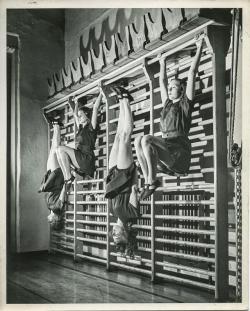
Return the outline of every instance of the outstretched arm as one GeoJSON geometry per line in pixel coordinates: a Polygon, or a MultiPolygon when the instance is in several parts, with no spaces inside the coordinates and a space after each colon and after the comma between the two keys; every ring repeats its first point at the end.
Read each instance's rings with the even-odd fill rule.
{"type": "Polygon", "coordinates": [[[102,99],[103,94],[104,93],[100,92],[94,104],[92,113],[92,117],[91,122],[93,129],[96,129],[97,125],[97,118],[98,112],[102,99]]]}
{"type": "Polygon", "coordinates": [[[203,39],[200,40],[196,42],[197,49],[196,54],[193,59],[188,74],[187,84],[186,91],[187,98],[190,100],[192,100],[194,99],[195,87],[195,78],[197,73],[198,67],[200,60],[201,56],[203,39]]]}
{"type": "Polygon", "coordinates": [[[62,203],[62,207],[67,200],[67,196],[66,189],[65,187],[66,187],[64,184],[60,194],[59,199],[62,203]]]}
{"type": "Polygon", "coordinates": [[[79,128],[78,113],[78,100],[72,97],[70,97],[69,100],[69,105],[73,114],[77,127],[78,128],[79,128]]]}
{"type": "Polygon", "coordinates": [[[167,88],[168,84],[166,68],[166,59],[168,58],[164,57],[166,58],[161,58],[159,62],[160,64],[160,70],[159,81],[160,91],[162,103],[165,103],[168,98],[168,92],[167,88]]]}

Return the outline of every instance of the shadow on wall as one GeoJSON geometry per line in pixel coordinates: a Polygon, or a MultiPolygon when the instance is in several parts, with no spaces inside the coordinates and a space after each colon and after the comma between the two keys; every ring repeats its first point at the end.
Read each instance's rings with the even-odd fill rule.
{"type": "MultiPolygon", "coordinates": [[[[89,32],[84,34],[80,36],[80,40],[79,44],[80,48],[80,54],[83,58],[85,62],[87,62],[88,56],[88,52],[90,49],[94,49],[95,55],[99,55],[99,44],[106,41],[108,49],[110,48],[111,42],[111,36],[118,32],[122,41],[124,40],[125,36],[125,27],[132,23],[134,23],[136,29],[139,33],[141,27],[143,27],[141,20],[142,16],[146,13],[150,12],[150,17],[154,20],[159,17],[159,8],[155,9],[151,9],[147,8],[144,9],[140,8],[128,8],[124,9],[122,8],[120,9],[115,9],[111,10],[109,15],[98,26],[97,24],[89,29],[89,32]]],[[[186,21],[185,13],[185,9],[180,9],[182,17],[182,22],[186,21]]],[[[165,17],[162,11],[163,28],[166,24],[165,17]]],[[[170,9],[166,9],[171,13],[173,11],[170,9]]],[[[168,32],[166,28],[165,26],[165,31],[168,32]]]]}

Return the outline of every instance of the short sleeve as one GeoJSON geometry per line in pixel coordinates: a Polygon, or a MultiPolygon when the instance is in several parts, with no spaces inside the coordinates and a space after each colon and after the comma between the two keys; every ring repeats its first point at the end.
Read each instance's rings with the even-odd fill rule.
{"type": "Polygon", "coordinates": [[[191,108],[192,110],[193,106],[193,101],[189,100],[186,94],[182,97],[181,102],[181,106],[185,114],[185,115],[189,115],[190,111],[191,108]]]}

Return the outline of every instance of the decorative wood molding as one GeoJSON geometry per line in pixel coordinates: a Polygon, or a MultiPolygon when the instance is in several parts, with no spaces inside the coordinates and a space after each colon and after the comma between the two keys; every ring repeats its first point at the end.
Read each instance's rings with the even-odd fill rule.
{"type": "Polygon", "coordinates": [[[61,71],[57,73],[52,74],[54,75],[53,76],[54,79],[56,92],[59,92],[63,90],[64,89],[63,82],[62,73],[61,71]]]}
{"type": "Polygon", "coordinates": [[[70,65],[66,66],[68,67],[62,69],[62,74],[64,86],[66,88],[70,87],[73,83],[72,78],[72,74],[70,65]]]}
{"type": "Polygon", "coordinates": [[[97,57],[94,49],[92,49],[90,50],[92,59],[93,61],[93,70],[94,68],[93,78],[97,78],[103,75],[102,69],[104,68],[105,64],[104,54],[103,49],[103,44],[101,43],[99,43],[99,54],[97,57]]]}
{"type": "Polygon", "coordinates": [[[230,13],[225,16],[221,16],[219,9],[180,9],[161,8],[155,9],[154,13],[147,13],[141,17],[141,21],[137,27],[134,22],[125,27],[125,35],[123,39],[118,32],[112,35],[110,48],[109,49],[106,42],[99,43],[99,55],[97,56],[94,49],[88,50],[87,60],[85,61],[82,56],[78,57],[75,61],[70,62],[69,67],[53,74],[53,77],[48,79],[48,90],[50,98],[67,88],[72,89],[76,89],[79,84],[85,85],[93,81],[114,70],[119,66],[120,67],[156,49],[167,42],[171,41],[197,27],[207,22],[212,19],[217,23],[223,24],[223,20],[228,21],[230,13]],[[54,88],[52,80],[54,80],[55,88],[54,88]]]}
{"type": "Polygon", "coordinates": [[[150,13],[145,14],[145,18],[147,30],[147,35],[149,43],[146,44],[145,47],[148,50],[152,50],[164,44],[164,42],[161,37],[164,31],[162,19],[162,9],[157,9],[156,13],[157,13],[153,20],[153,18],[150,13]]]}
{"type": "Polygon", "coordinates": [[[130,50],[129,41],[129,28],[127,25],[125,28],[125,37],[122,41],[121,36],[118,32],[114,36],[116,44],[118,59],[118,60],[114,62],[119,66],[122,66],[127,63],[131,61],[128,56],[129,50],[130,50]]]}
{"type": "Polygon", "coordinates": [[[55,84],[53,76],[52,77],[47,79],[48,87],[48,93],[49,97],[51,97],[56,93],[55,84]]]}
{"type": "Polygon", "coordinates": [[[140,27],[137,27],[136,29],[135,23],[130,24],[129,27],[129,31],[131,38],[132,45],[129,53],[129,58],[135,59],[147,53],[147,52],[145,49],[145,45],[147,42],[145,30],[146,30],[145,23],[145,18],[144,14],[141,18],[141,20],[140,27]]]}
{"type": "Polygon", "coordinates": [[[82,70],[83,73],[82,78],[86,80],[91,80],[91,76],[93,73],[93,67],[92,62],[91,53],[92,52],[88,51],[88,59],[86,63],[81,55],[80,57],[80,61],[82,70]]]}
{"type": "Polygon", "coordinates": [[[81,66],[80,58],[75,59],[77,60],[71,62],[70,65],[70,67],[72,75],[73,83],[75,84],[77,83],[82,79],[81,66]]]}
{"type": "Polygon", "coordinates": [[[118,54],[116,44],[115,35],[112,35],[111,38],[111,45],[109,49],[105,40],[103,43],[103,49],[106,66],[103,70],[106,73],[112,71],[112,67],[115,66],[115,61],[118,60],[118,54]]]}

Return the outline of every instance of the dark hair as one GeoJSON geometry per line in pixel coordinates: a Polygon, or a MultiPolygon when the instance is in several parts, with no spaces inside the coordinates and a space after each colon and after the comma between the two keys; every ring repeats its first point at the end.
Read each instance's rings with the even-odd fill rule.
{"type": "Polygon", "coordinates": [[[83,111],[89,119],[91,118],[92,110],[89,108],[84,106],[80,106],[82,107],[78,108],[78,111],[83,111]]]}
{"type": "Polygon", "coordinates": [[[126,248],[127,244],[124,242],[118,242],[120,243],[115,243],[115,248],[117,252],[125,253],[126,248]]]}
{"type": "MultiPolygon", "coordinates": [[[[137,250],[137,243],[136,239],[137,233],[138,233],[136,229],[132,227],[132,223],[128,223],[127,225],[127,229],[126,231],[128,236],[127,237],[127,242],[123,241],[117,242],[119,243],[114,243],[117,252],[126,253],[126,255],[130,256],[133,255],[135,250],[137,250]]],[[[113,237],[112,232],[110,230],[109,235],[112,239],[113,237]]]]}
{"type": "Polygon", "coordinates": [[[88,97],[84,96],[77,99],[77,100],[80,105],[83,106],[87,104],[87,98],[88,97]]]}
{"type": "Polygon", "coordinates": [[[51,221],[49,221],[49,223],[52,229],[58,231],[62,230],[63,229],[64,221],[63,216],[61,215],[57,215],[59,214],[54,213],[51,221]]]}
{"type": "Polygon", "coordinates": [[[126,255],[130,256],[133,255],[135,250],[137,250],[137,244],[136,237],[138,232],[137,229],[133,228],[131,223],[130,225],[129,223],[128,232],[128,240],[126,250],[126,255]]]}
{"type": "Polygon", "coordinates": [[[171,80],[171,81],[174,80],[179,82],[181,86],[183,86],[184,87],[186,83],[186,81],[184,79],[174,78],[172,79],[171,80]]]}

